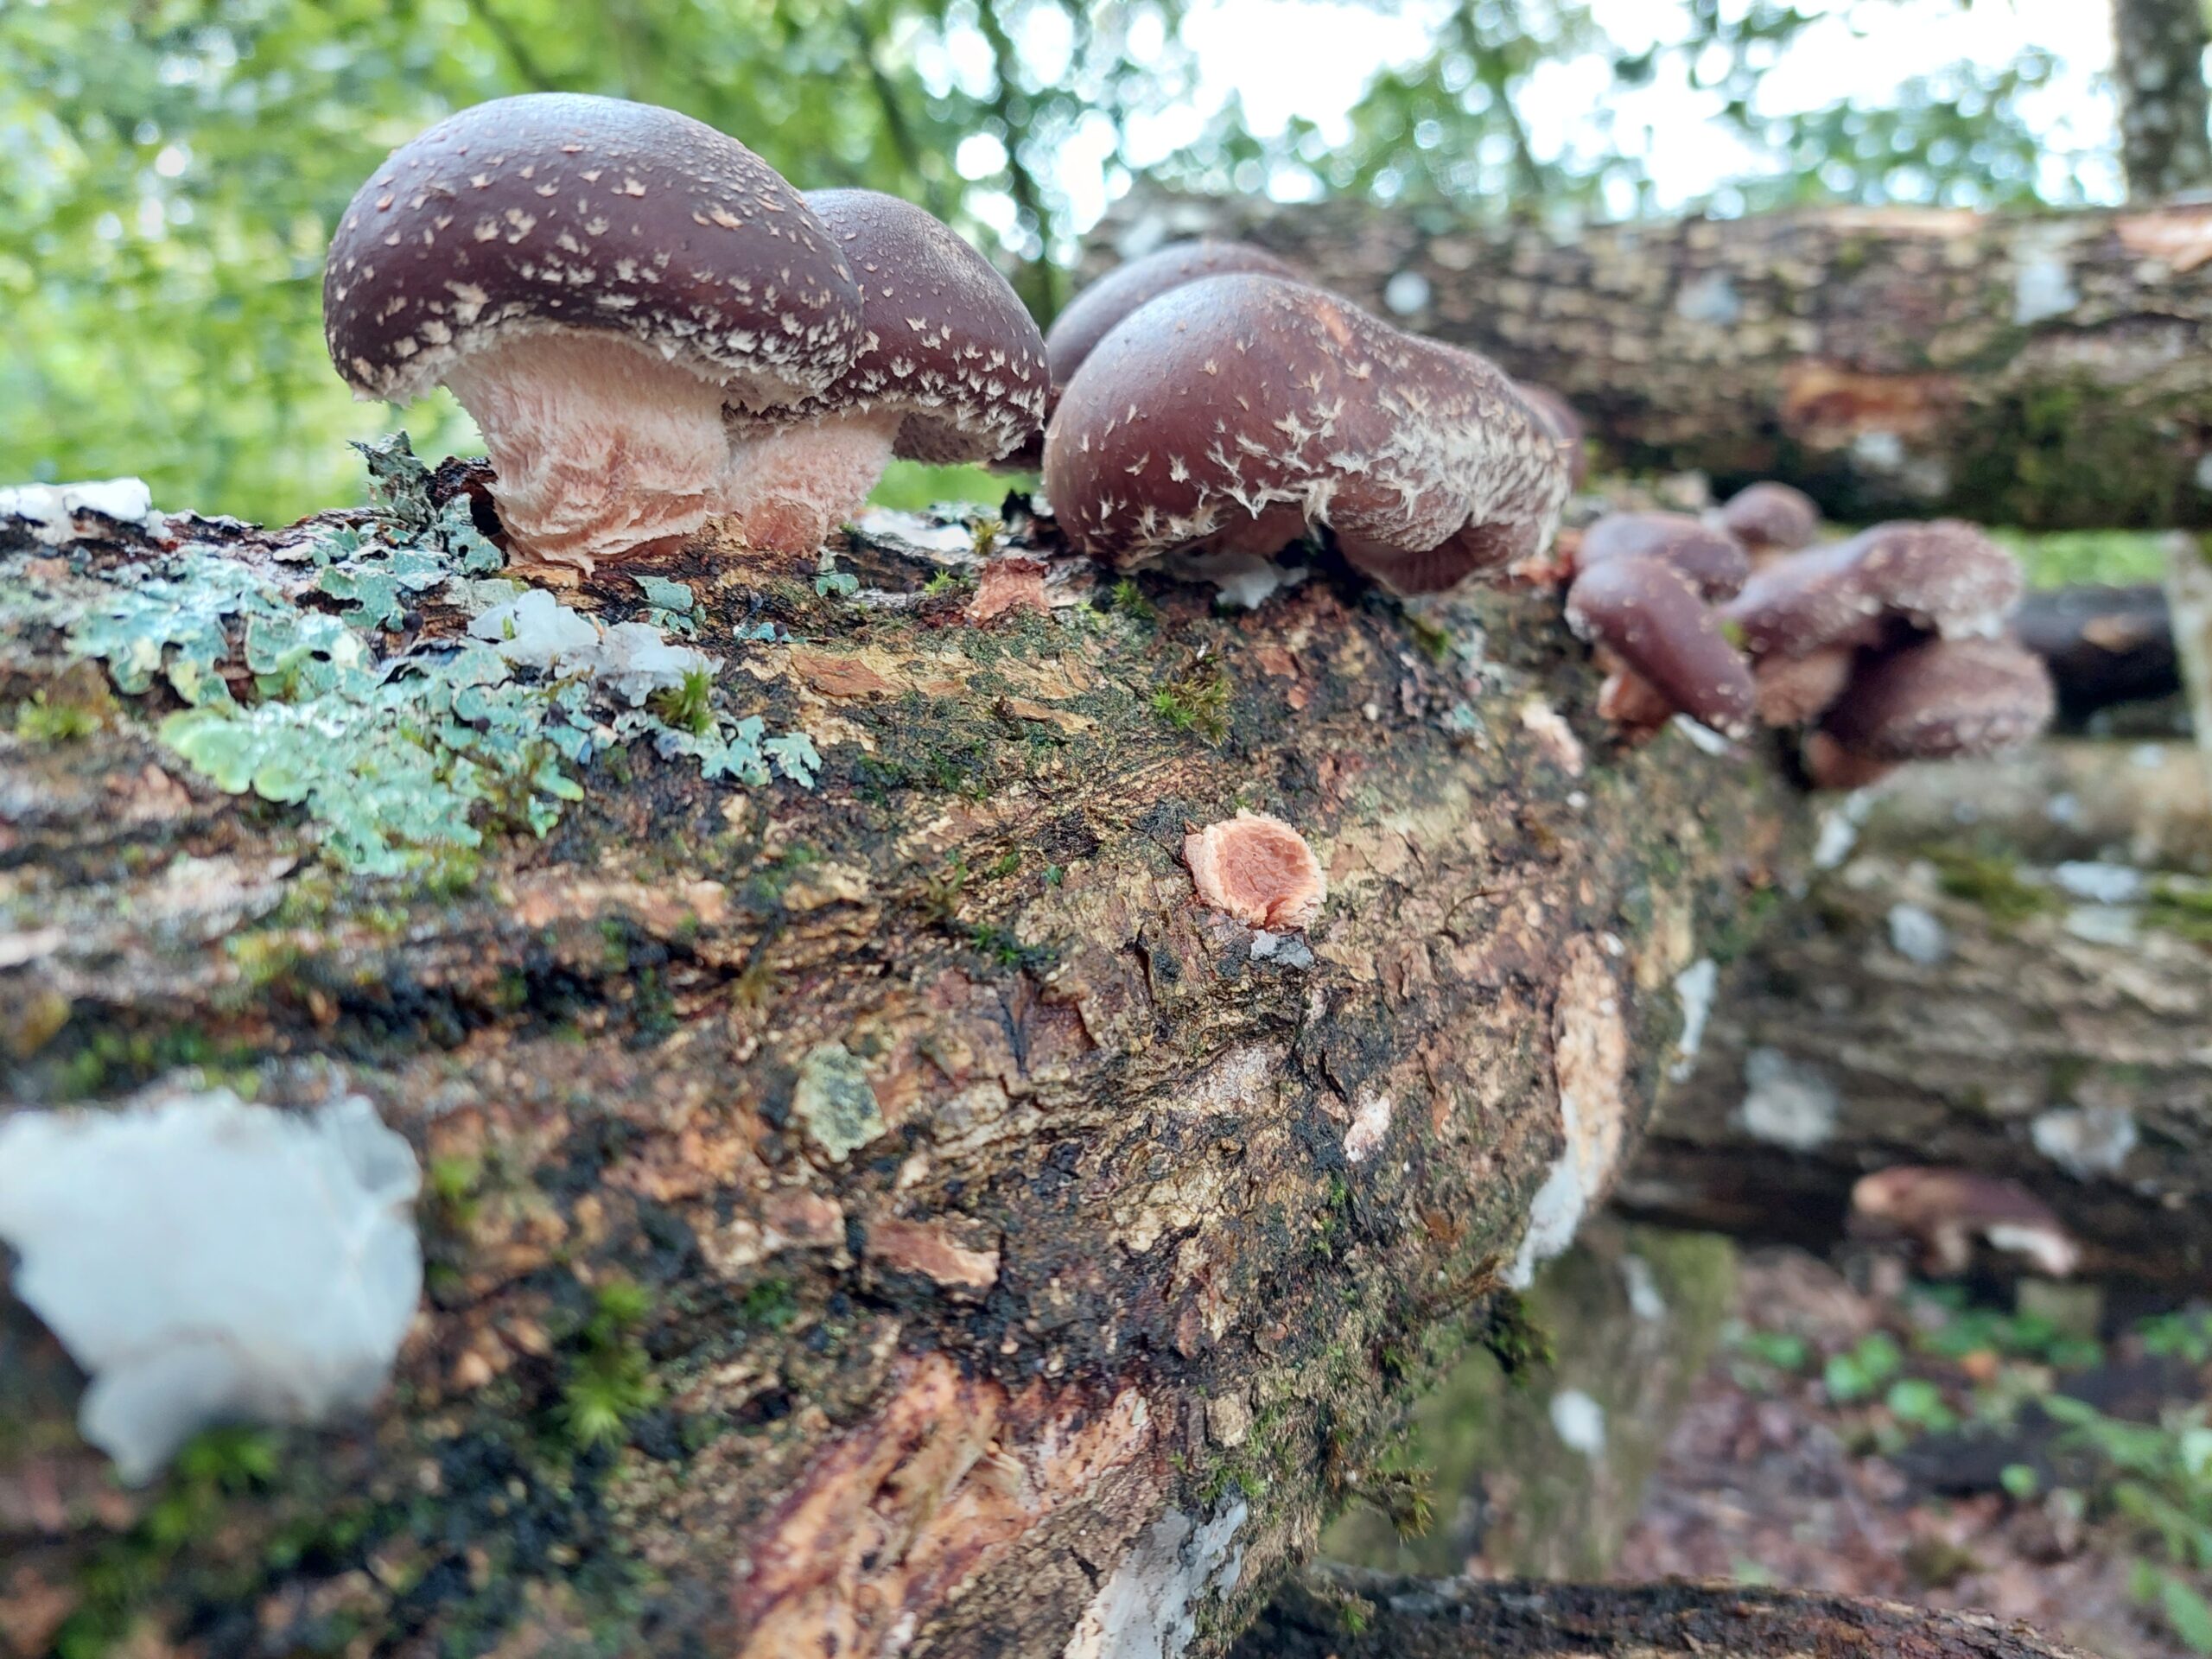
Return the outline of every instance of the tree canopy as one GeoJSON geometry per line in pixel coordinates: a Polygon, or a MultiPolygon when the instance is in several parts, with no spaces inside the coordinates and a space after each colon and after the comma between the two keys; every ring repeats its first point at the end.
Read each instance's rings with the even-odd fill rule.
{"type": "MultiPolygon", "coordinates": [[[[1876,102],[1859,96],[1778,113],[1761,105],[1761,79],[1837,6],[1817,0],[1683,0],[1668,39],[1628,45],[1609,39],[1587,0],[1475,0],[1372,10],[1422,35],[1413,55],[1378,65],[1347,114],[1302,113],[1265,130],[1209,78],[1193,30],[1223,0],[621,0],[586,7],[558,0],[18,0],[0,9],[0,303],[9,318],[0,368],[0,481],[139,473],[168,503],[277,518],[349,496],[358,473],[339,441],[395,425],[392,410],[353,405],[326,361],[318,322],[322,250],[338,212],[382,155],[455,106],[522,90],[588,90],[668,104],[741,137],[803,188],[865,184],[916,200],[990,249],[1041,317],[1065,300],[1077,235],[1102,204],[1140,177],[1213,191],[1371,194],[1487,213],[1620,218],[1657,204],[1643,140],[1608,116],[1612,95],[1669,77],[1695,92],[1741,149],[1743,166],[1688,206],[1729,213],[1804,200],[1928,200],[1972,206],[2079,199],[2088,188],[2037,122],[2033,101],[2060,67],[2047,51],[1908,80],[1876,102]],[[1550,134],[1564,86],[1591,105],[1569,138],[1550,134]]],[[[430,451],[471,440],[464,417],[445,397],[397,414],[430,451]]],[[[1872,29],[1903,0],[1865,0],[1852,26],[1872,29]]]]}

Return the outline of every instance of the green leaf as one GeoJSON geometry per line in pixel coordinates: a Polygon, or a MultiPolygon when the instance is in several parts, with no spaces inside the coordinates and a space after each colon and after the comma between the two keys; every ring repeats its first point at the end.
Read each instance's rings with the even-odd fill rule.
{"type": "Polygon", "coordinates": [[[2174,1573],[2162,1573],[2158,1592],[2161,1611],[2177,1636],[2196,1654],[2212,1656],[2212,1606],[2200,1592],[2174,1573]]]}

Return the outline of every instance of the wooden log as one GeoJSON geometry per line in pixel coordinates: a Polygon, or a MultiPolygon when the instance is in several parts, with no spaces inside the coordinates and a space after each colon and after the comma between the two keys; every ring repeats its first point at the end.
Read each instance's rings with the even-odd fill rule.
{"type": "Polygon", "coordinates": [[[375,1407],[312,1426],[203,1433],[149,1486],[126,1490],[73,1424],[87,1381],[28,1302],[0,1294],[0,1651],[707,1654],[1216,1654],[1369,1480],[1410,1395],[1473,1340],[1511,1331],[1518,1258],[1559,1246],[1637,1135],[1682,1020],[1675,978],[1701,957],[1739,953],[1770,897],[1802,878],[1810,817],[1765,753],[1707,754],[1679,734],[1620,751],[1592,716],[1597,683],[1548,590],[1497,591],[1415,611],[1317,578],[1244,615],[1152,578],[1108,590],[1012,504],[998,528],[911,524],[858,539],[820,581],[696,548],[649,573],[690,584],[691,607],[611,568],[561,597],[601,624],[688,625],[717,670],[656,693],[639,731],[607,661],[571,692],[522,667],[486,691],[480,650],[518,644],[514,614],[457,652],[486,605],[448,497],[400,518],[343,514],[283,533],[176,520],[163,531],[85,518],[57,545],[12,532],[0,569],[0,1126],[155,1092],[198,1112],[222,1089],[295,1123],[336,1096],[365,1103],[417,1160],[427,1294],[375,1407]],[[1332,893],[1310,935],[1262,936],[1194,900],[1183,837],[1243,808],[1279,815],[1318,851],[1332,893]],[[741,748],[741,716],[812,741],[751,785],[702,775],[701,747],[741,748]],[[375,672],[350,714],[321,699],[346,665],[375,672]],[[1030,556],[975,581],[974,538],[1030,556]]]}
{"type": "Polygon", "coordinates": [[[1991,523],[2047,527],[2212,526],[2212,203],[2158,205],[2123,211],[1985,216],[1954,210],[1832,208],[1749,218],[1557,228],[1439,208],[1339,200],[1310,205],[1132,194],[1092,238],[1094,270],[1180,236],[1251,238],[1401,326],[1478,349],[1513,373],[1566,394],[1613,463],[1635,469],[1704,469],[1722,491],[1764,477],[1804,486],[1840,522],[1949,513],[1991,523]]]}

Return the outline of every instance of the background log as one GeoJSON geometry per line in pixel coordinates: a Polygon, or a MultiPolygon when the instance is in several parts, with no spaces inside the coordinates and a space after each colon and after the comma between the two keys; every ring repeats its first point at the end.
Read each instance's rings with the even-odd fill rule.
{"type": "MultiPolygon", "coordinates": [[[[58,628],[162,569],[217,586],[244,568],[299,620],[340,608],[306,549],[341,531],[414,534],[359,513],[278,536],[180,522],[166,539],[82,521],[88,539],[0,551],[0,969],[9,1110],[221,1085],[281,1108],[358,1093],[418,1154],[429,1294],[378,1409],[324,1427],[201,1436],[155,1485],[125,1491],[72,1425],[84,1379],[26,1306],[0,1297],[0,1652],[97,1652],[126,1637],[189,1652],[814,1654],[825,1631],[847,1652],[1109,1653],[1134,1629],[1164,1652],[1217,1653],[1336,1510],[1363,1491],[1410,1395],[1472,1340],[1517,1341],[1511,1281],[1540,1186],[1554,1236],[1638,1129],[1682,1020],[1674,979],[1698,958],[1740,955],[1771,896],[1802,877],[1809,817],[1765,753],[1706,754],[1678,733],[1621,753],[1592,717],[1595,681],[1548,591],[1493,592],[1417,613],[1317,578],[1249,616],[1216,613],[1205,593],[1147,582],[1103,594],[1069,561],[994,589],[1045,602],[976,626],[969,532],[924,525],[861,542],[818,587],[702,551],[655,570],[691,582],[720,709],[811,734],[825,759],[817,786],[734,787],[641,741],[607,744],[540,839],[519,829],[528,781],[478,803],[486,839],[374,880],[331,861],[356,800],[320,809],[219,793],[160,734],[188,676],[124,696],[58,628]],[[1268,941],[1193,902],[1181,837],[1242,806],[1282,815],[1319,850],[1333,892],[1310,940],[1268,941]]],[[[461,581],[398,593],[390,629],[347,630],[377,658],[457,639],[467,617],[461,581]]],[[[569,598],[607,622],[645,614],[640,588],[611,569],[569,598]]],[[[251,702],[234,624],[214,664],[251,702]]],[[[451,766],[383,810],[436,805],[451,766]]],[[[438,753],[459,734],[433,721],[406,740],[438,753]]],[[[268,703],[302,695],[293,667],[264,680],[268,703]]],[[[1028,547],[1016,512],[982,537],[1028,547]]]]}
{"type": "Polygon", "coordinates": [[[1176,238],[1207,234],[1255,239],[1400,325],[1471,346],[1568,397],[1614,462],[1631,468],[1705,469],[1722,490],[1766,476],[1800,484],[1841,522],[1941,512],[2024,526],[2212,526],[2212,204],[2151,206],[2133,211],[1984,217],[1963,211],[1847,207],[1750,218],[1557,229],[1464,217],[1446,209],[1132,195],[1092,237],[1094,270],[1176,238]]]}
{"type": "Polygon", "coordinates": [[[1571,1656],[1695,1656],[1697,1659],[1772,1659],[1845,1652],[1897,1659],[2068,1659],[2075,1653],[1992,1619],[1827,1594],[1740,1586],[1679,1583],[1631,1586],[1596,1586],[1405,1578],[1347,1568],[1318,1567],[1308,1572],[1235,1649],[1237,1659],[1569,1659],[1571,1656]]]}
{"type": "Polygon", "coordinates": [[[1758,946],[1717,1011],[1694,1076],[1671,1094],[1621,1197],[1634,1213],[1820,1247],[1839,1236],[1853,1180],[1869,1169],[1897,1163],[1963,1165],[2021,1181],[2051,1204],[2087,1249],[2086,1271],[2200,1289],[2212,1268],[2212,820],[2198,755],[2187,742],[2132,745],[2069,741],[2050,742],[2024,764],[1907,773],[1874,805],[1854,853],[1758,946]]]}

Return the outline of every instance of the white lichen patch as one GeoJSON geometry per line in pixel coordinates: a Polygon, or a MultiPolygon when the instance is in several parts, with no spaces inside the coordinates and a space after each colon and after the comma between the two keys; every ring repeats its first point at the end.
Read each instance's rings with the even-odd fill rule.
{"type": "Polygon", "coordinates": [[[79,513],[157,531],[162,520],[153,510],[151,491],[143,480],[132,477],[60,485],[34,484],[0,489],[0,519],[13,518],[27,522],[37,540],[54,546],[67,542],[78,534],[75,521],[79,513]]]}
{"type": "Polygon", "coordinates": [[[1564,1389],[1554,1395],[1549,1402],[1548,1414],[1555,1433],[1567,1447],[1591,1459],[1604,1454],[1607,1442],[1606,1416],[1602,1406],[1588,1394],[1578,1389],[1564,1389]]]}
{"type": "Polygon", "coordinates": [[[1718,988],[1719,969],[1716,961],[1708,957],[1698,960],[1675,976],[1672,981],[1682,1011],[1682,1030],[1668,1074],[1671,1081],[1685,1081],[1691,1076],[1702,1046],[1718,988]]]}
{"type": "Polygon", "coordinates": [[[1551,705],[1534,697],[1522,704],[1518,714],[1522,727],[1535,738],[1544,754],[1570,777],[1580,777],[1586,766],[1585,749],[1565,719],[1551,705]]]}
{"type": "Polygon", "coordinates": [[[717,674],[721,661],[693,648],[670,644],[658,628],[645,623],[626,621],[603,629],[588,617],[563,605],[549,590],[531,589],[512,601],[483,613],[470,623],[471,636],[487,642],[509,664],[568,677],[581,677],[604,685],[636,708],[653,691],[679,686],[688,674],[717,674]]]}
{"type": "Polygon", "coordinates": [[[842,1163],[849,1155],[883,1135],[887,1128],[862,1063],[840,1042],[822,1043],[810,1052],[802,1063],[793,1096],[793,1111],[833,1163],[842,1163]]]}
{"type": "Polygon", "coordinates": [[[2101,1105],[2087,1108],[2058,1108],[2039,1114],[2031,1123],[2031,1141],[2038,1151],[2079,1180],[2118,1175],[2140,1139],[2135,1116],[2123,1107],[2101,1105]]]}
{"type": "Polygon", "coordinates": [[[1935,967],[1948,959],[1951,950],[1950,937],[1942,922],[1923,906],[1901,901],[1892,906],[1885,915],[1886,928],[1891,949],[1906,960],[1920,966],[1935,967]]]}
{"type": "Polygon", "coordinates": [[[411,1211],[419,1177],[412,1150],[359,1096],[344,1096],[308,1115],[245,1103],[226,1089],[117,1111],[26,1111],[0,1122],[0,1236],[20,1255],[13,1287],[92,1377],[79,1413],[85,1438],[111,1454],[125,1482],[143,1483],[194,1432],[223,1420],[308,1424],[369,1405],[382,1390],[419,1298],[423,1264],[411,1211]]]}
{"type": "Polygon", "coordinates": [[[1389,1097],[1377,1093],[1368,1095],[1359,1102],[1342,1146],[1347,1161],[1357,1166],[1370,1158],[1384,1144],[1392,1122],[1393,1106],[1389,1097]]]}
{"type": "Polygon", "coordinates": [[[1243,1551],[1236,1536],[1249,1516],[1249,1505],[1242,1498],[1202,1522],[1180,1510],[1171,1510],[1139,1537],[1095,1595],[1064,1649],[1064,1659],[1178,1659],[1197,1637],[1197,1611],[1210,1593],[1230,1594],[1241,1580],[1243,1551]]]}
{"type": "Polygon", "coordinates": [[[2052,883],[2070,898],[2098,905],[2110,906],[2133,903],[2141,898],[2147,885],[2143,872],[2133,866],[2100,861],[2080,861],[2060,862],[2050,870],[2052,883]]]}
{"type": "Polygon", "coordinates": [[[1768,1046],[1751,1048],[1744,1063],[1746,1092],[1736,1115],[1742,1128],[1756,1140],[1799,1151],[1815,1151],[1834,1135],[1843,1103],[1834,1084],[1815,1067],[1795,1060],[1781,1051],[1768,1046]]]}

